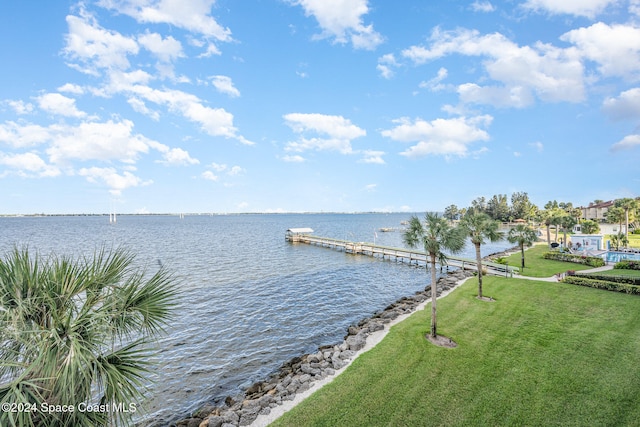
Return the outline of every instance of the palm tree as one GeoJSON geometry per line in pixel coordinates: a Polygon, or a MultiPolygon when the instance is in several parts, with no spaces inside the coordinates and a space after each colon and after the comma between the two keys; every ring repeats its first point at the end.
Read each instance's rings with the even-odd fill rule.
{"type": "Polygon", "coordinates": [[[50,414],[41,411],[12,413],[0,412],[0,425],[39,426],[99,426],[131,423],[131,408],[141,402],[147,374],[150,370],[151,345],[170,318],[176,292],[172,277],[162,269],[153,275],[133,268],[134,256],[125,250],[99,251],[92,256],[75,260],[65,256],[43,259],[38,255],[32,256],[27,249],[20,250],[16,248],[0,261],[0,380],[0,402],[28,404],[40,408],[44,405],[69,405],[75,411],[50,414]],[[91,405],[104,405],[102,411],[79,411],[81,403],[91,405]]]}
{"type": "Polygon", "coordinates": [[[461,229],[451,227],[445,218],[441,217],[436,213],[430,212],[425,214],[424,225],[417,216],[412,216],[407,229],[403,234],[404,243],[411,248],[423,247],[428,258],[427,268],[428,270],[430,265],[431,279],[431,296],[432,300],[431,315],[431,330],[430,334],[433,339],[437,338],[437,321],[436,302],[437,298],[435,261],[446,262],[446,256],[443,251],[448,251],[452,253],[457,253],[463,249],[465,245],[465,239],[461,229]]]}
{"type": "Polygon", "coordinates": [[[570,215],[563,216],[561,221],[561,225],[563,229],[564,237],[564,248],[568,247],[567,239],[567,235],[568,231],[572,229],[577,223],[577,218],[576,220],[575,216],[568,214],[570,215]]]}
{"type": "Polygon", "coordinates": [[[620,207],[624,209],[625,217],[625,237],[628,241],[629,216],[631,210],[632,214],[638,207],[638,200],[631,198],[623,198],[615,202],[615,206],[620,207]]]}
{"type": "Polygon", "coordinates": [[[548,209],[546,209],[542,211],[539,211],[539,215],[540,221],[544,223],[544,225],[545,223],[547,244],[549,248],[551,248],[550,227],[553,221],[553,218],[552,211],[548,209]]]}
{"type": "Polygon", "coordinates": [[[477,268],[478,272],[478,298],[483,299],[482,288],[482,270],[481,245],[485,243],[485,238],[494,243],[504,238],[504,234],[498,231],[500,223],[490,218],[487,214],[481,213],[474,213],[463,217],[460,225],[475,247],[477,268]]]}
{"type": "Polygon", "coordinates": [[[509,232],[507,237],[508,241],[512,243],[516,243],[519,247],[521,251],[521,268],[524,269],[525,267],[525,261],[524,248],[525,246],[530,247],[537,239],[535,231],[528,226],[524,224],[519,224],[512,228],[509,232]]]}

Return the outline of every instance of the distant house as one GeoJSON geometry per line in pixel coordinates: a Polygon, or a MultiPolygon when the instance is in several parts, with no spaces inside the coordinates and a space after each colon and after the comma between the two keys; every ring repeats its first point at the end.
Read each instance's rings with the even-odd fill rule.
{"type": "Polygon", "coordinates": [[[602,222],[605,220],[608,209],[614,205],[614,200],[596,204],[590,203],[588,207],[581,207],[582,215],[582,219],[593,220],[598,222],[602,222]]]}

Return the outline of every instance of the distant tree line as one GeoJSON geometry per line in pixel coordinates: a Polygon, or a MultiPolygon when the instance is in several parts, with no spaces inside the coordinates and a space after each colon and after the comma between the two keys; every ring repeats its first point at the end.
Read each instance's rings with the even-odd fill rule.
{"type": "MultiPolygon", "coordinates": [[[[503,222],[513,222],[517,220],[540,225],[545,227],[547,242],[552,242],[550,229],[554,228],[554,241],[558,241],[558,235],[561,231],[564,236],[563,241],[567,242],[567,235],[577,223],[581,225],[581,231],[586,234],[591,234],[600,232],[600,226],[596,221],[582,219],[582,210],[571,202],[553,200],[546,203],[542,209],[531,202],[526,192],[515,192],[509,197],[505,194],[494,195],[490,198],[480,197],[473,199],[469,207],[459,208],[454,203],[444,209],[443,217],[451,221],[462,220],[465,216],[475,214],[485,214],[493,220],[503,222]]],[[[608,223],[619,224],[619,233],[611,237],[615,247],[627,246],[629,229],[638,229],[637,222],[640,217],[640,197],[635,198],[625,198],[616,200],[606,213],[606,219],[608,223]]],[[[591,204],[598,204],[604,201],[596,200],[591,204]]]]}

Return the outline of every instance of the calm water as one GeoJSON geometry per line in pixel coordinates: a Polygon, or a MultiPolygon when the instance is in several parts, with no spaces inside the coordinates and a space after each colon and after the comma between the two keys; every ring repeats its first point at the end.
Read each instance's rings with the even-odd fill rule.
{"type": "MultiPolygon", "coordinates": [[[[139,262],[152,270],[162,265],[175,273],[181,288],[177,311],[178,316],[159,343],[161,349],[157,369],[152,378],[156,382],[149,390],[143,420],[170,420],[193,411],[207,402],[217,403],[229,395],[237,395],[252,383],[264,379],[290,358],[316,350],[318,346],[341,342],[348,326],[380,310],[399,298],[423,289],[429,280],[425,270],[362,256],[352,256],[334,250],[284,242],[287,227],[312,227],[316,235],[395,246],[402,246],[400,232],[373,232],[382,227],[400,228],[400,221],[408,219],[410,214],[284,214],[278,215],[187,216],[183,219],[173,216],[120,216],[116,225],[110,225],[107,217],[46,217],[0,218],[0,252],[4,255],[15,243],[45,254],[52,252],[78,255],[92,252],[103,246],[112,247],[123,246],[134,251],[139,262]]],[[[483,246],[483,255],[499,251],[511,245],[502,243],[483,246]]],[[[463,255],[472,259],[475,255],[469,243],[463,255]]]]}

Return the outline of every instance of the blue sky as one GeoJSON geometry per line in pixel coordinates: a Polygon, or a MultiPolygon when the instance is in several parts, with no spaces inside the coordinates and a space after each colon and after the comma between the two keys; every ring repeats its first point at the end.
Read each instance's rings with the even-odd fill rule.
{"type": "Polygon", "coordinates": [[[387,1],[377,0],[104,0],[27,2],[13,0],[0,2],[0,78],[0,213],[100,213],[114,210],[124,213],[205,212],[406,211],[442,210],[448,205],[468,206],[475,197],[524,191],[540,206],[552,199],[583,205],[593,200],[638,196],[640,181],[640,0],[387,1]]]}

